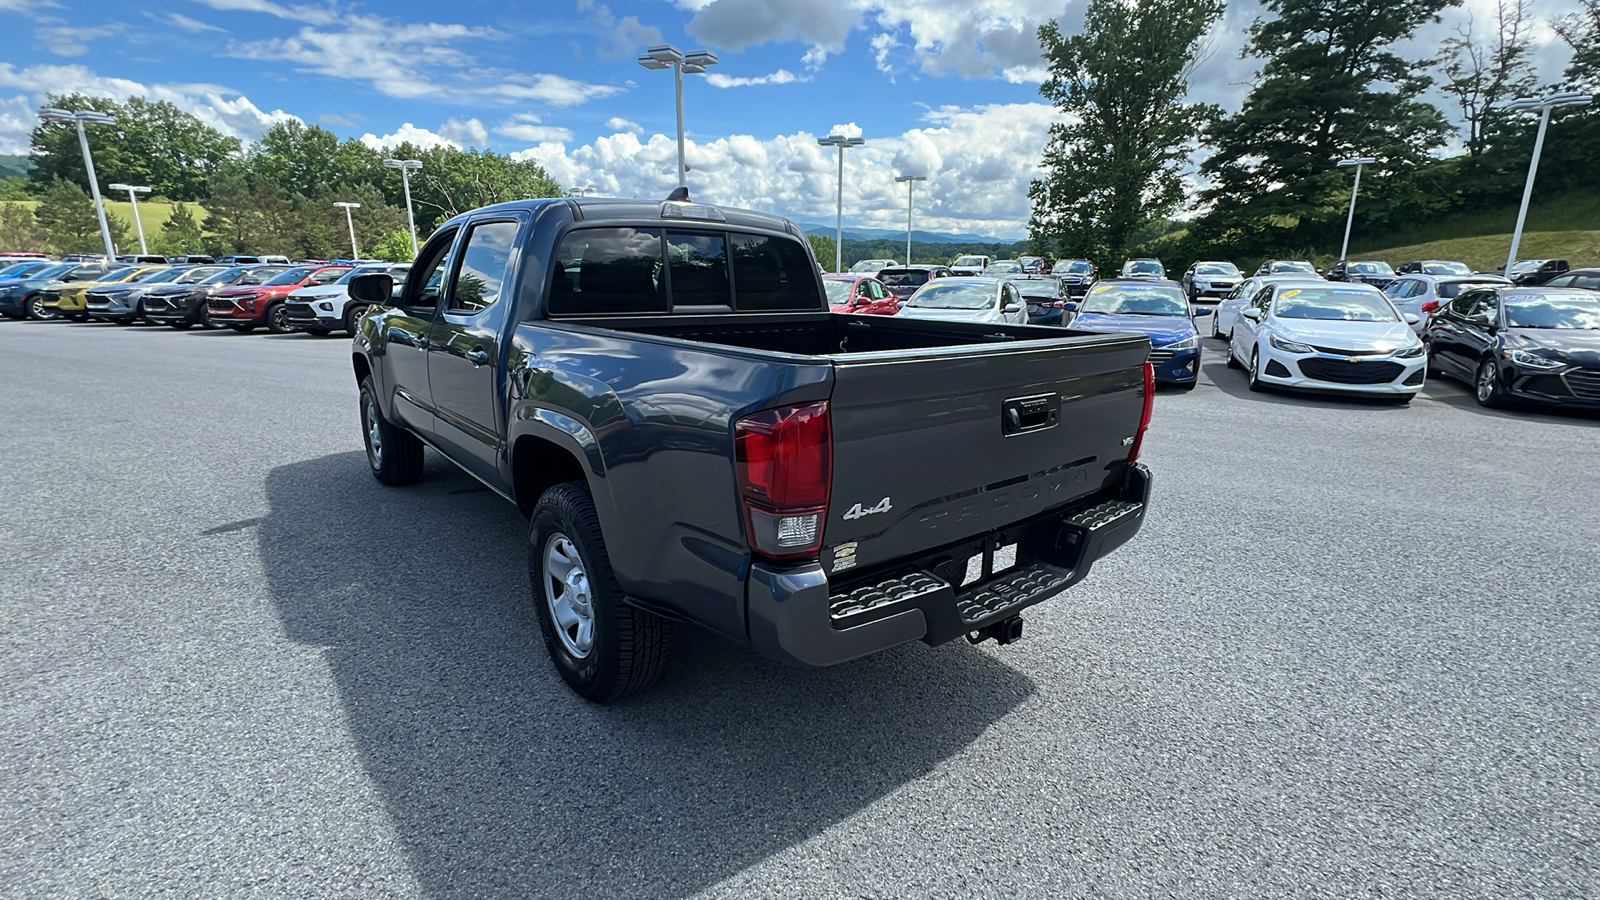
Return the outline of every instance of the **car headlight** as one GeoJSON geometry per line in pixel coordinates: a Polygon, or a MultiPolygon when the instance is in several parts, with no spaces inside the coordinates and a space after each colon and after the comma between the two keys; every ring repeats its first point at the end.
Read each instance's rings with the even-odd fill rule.
{"type": "Polygon", "coordinates": [[[1201,338],[1197,335],[1160,346],[1163,349],[1177,351],[1198,348],[1201,338]]]}
{"type": "Polygon", "coordinates": [[[1314,348],[1308,345],[1280,338],[1276,336],[1271,336],[1268,341],[1273,348],[1289,353],[1304,354],[1316,352],[1314,348]]]}
{"type": "Polygon", "coordinates": [[[1546,357],[1522,350],[1512,350],[1508,355],[1515,364],[1529,368],[1544,370],[1552,370],[1567,367],[1568,363],[1546,357]]]}
{"type": "Polygon", "coordinates": [[[1422,357],[1425,353],[1425,347],[1421,343],[1414,346],[1396,351],[1393,355],[1398,358],[1412,359],[1422,357]]]}

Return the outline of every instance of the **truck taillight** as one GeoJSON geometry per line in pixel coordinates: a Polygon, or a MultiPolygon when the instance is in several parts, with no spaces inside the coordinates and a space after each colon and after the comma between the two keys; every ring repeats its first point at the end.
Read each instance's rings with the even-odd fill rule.
{"type": "Polygon", "coordinates": [[[734,431],[741,502],[744,509],[748,540],[752,550],[765,556],[782,559],[812,556],[819,552],[831,483],[831,432],[828,402],[823,401],[756,412],[737,421],[734,431]]]}
{"type": "Polygon", "coordinates": [[[1152,416],[1155,386],[1153,366],[1147,362],[1143,364],[1143,404],[1140,422],[1127,459],[1128,464],[1137,462],[1142,448],[1142,443],[1152,416]]]}

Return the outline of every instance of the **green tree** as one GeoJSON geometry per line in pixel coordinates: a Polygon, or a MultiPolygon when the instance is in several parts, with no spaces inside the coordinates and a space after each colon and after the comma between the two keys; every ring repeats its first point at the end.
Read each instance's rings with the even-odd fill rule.
{"type": "Polygon", "coordinates": [[[808,234],[807,237],[813,252],[820,264],[828,271],[833,270],[837,257],[837,247],[834,237],[816,234],[808,234]]]}
{"type": "Polygon", "coordinates": [[[32,208],[16,201],[0,204],[0,248],[10,251],[42,252],[48,245],[48,235],[38,222],[32,208]]]}
{"type": "Polygon", "coordinates": [[[8,201],[25,200],[33,199],[29,191],[29,182],[25,176],[15,175],[0,177],[0,200],[8,201]]]}
{"type": "MultiPolygon", "coordinates": [[[[57,178],[46,187],[34,212],[38,224],[44,231],[50,250],[57,253],[104,253],[104,247],[98,219],[92,199],[80,186],[57,178]]],[[[114,246],[119,249],[130,245],[130,227],[119,217],[108,213],[107,222],[114,246]]]]}
{"type": "Polygon", "coordinates": [[[255,252],[255,246],[261,238],[263,227],[262,217],[255,204],[255,198],[247,180],[240,171],[229,167],[212,178],[210,185],[206,206],[208,212],[204,224],[204,230],[208,234],[207,249],[217,253],[255,252]]]}
{"type": "Polygon", "coordinates": [[[1488,38],[1480,40],[1474,36],[1474,23],[1471,19],[1458,30],[1457,36],[1444,40],[1441,53],[1447,61],[1441,90],[1457,103],[1466,131],[1466,143],[1469,154],[1475,158],[1483,152],[1486,142],[1485,130],[1492,118],[1501,115],[1499,108],[1506,101],[1531,92],[1536,81],[1529,60],[1532,26],[1529,0],[1499,0],[1488,38]]]}
{"type": "Polygon", "coordinates": [[[187,255],[200,253],[204,247],[204,238],[200,225],[189,206],[181,202],[174,204],[167,220],[162,226],[155,244],[165,255],[187,255]]]}
{"type": "Polygon", "coordinates": [[[300,194],[311,196],[327,191],[343,191],[359,184],[380,185],[386,171],[377,152],[353,139],[341,142],[332,132],[319,126],[306,126],[296,120],[276,124],[267,130],[247,154],[246,164],[251,180],[255,185],[271,187],[285,197],[300,194]]]}
{"type": "Polygon", "coordinates": [[[1600,93],[1600,0],[1579,0],[1580,11],[1563,17],[1554,23],[1556,32],[1572,50],[1573,54],[1564,73],[1565,88],[1600,93]]]}
{"type": "Polygon", "coordinates": [[[371,258],[381,259],[394,262],[411,262],[413,257],[410,232],[405,229],[400,229],[391,232],[377,243],[367,255],[371,258]]]}
{"type": "MultiPolygon", "coordinates": [[[[155,194],[177,200],[197,200],[205,195],[209,179],[240,146],[239,141],[216,130],[168,102],[151,102],[139,96],[122,103],[102,98],[74,94],[48,96],[46,105],[75,111],[93,109],[115,117],[114,125],[89,125],[85,128],[97,171],[103,182],[124,182],[150,186],[155,194]]],[[[74,124],[41,121],[31,136],[33,168],[29,176],[35,191],[43,191],[55,178],[69,181],[87,190],[87,176],[74,124]]]]}
{"type": "Polygon", "coordinates": [[[1349,172],[1335,167],[1339,158],[1356,155],[1377,157],[1381,164],[1367,169],[1368,184],[1379,184],[1386,175],[1402,173],[1428,161],[1430,151],[1442,145],[1450,127],[1440,111],[1420,98],[1431,82],[1418,65],[1394,53],[1393,46],[1459,0],[1266,0],[1264,7],[1275,16],[1255,20],[1246,53],[1266,60],[1239,114],[1217,121],[1206,134],[1213,153],[1200,168],[1212,185],[1202,196],[1213,211],[1195,223],[1190,237],[1205,247],[1220,247],[1247,256],[1328,242],[1342,227],[1343,204],[1349,197],[1349,172]]]}
{"type": "MultiPolygon", "coordinates": [[[[422,160],[423,168],[412,175],[411,184],[420,235],[430,232],[440,222],[453,216],[482,206],[514,200],[563,196],[562,188],[534,161],[515,161],[507,156],[487,151],[435,147],[424,150],[405,144],[393,149],[397,155],[422,160]]],[[[391,174],[388,181],[396,197],[400,188],[399,178],[391,174]]]]}
{"type": "Polygon", "coordinates": [[[1065,36],[1054,20],[1039,28],[1038,35],[1052,74],[1039,90],[1066,116],[1066,121],[1052,126],[1043,158],[1044,175],[1030,186],[1032,241],[1058,255],[1083,256],[1107,268],[1120,260],[1141,230],[1171,213],[1183,198],[1180,172],[1198,129],[1216,113],[1210,106],[1183,103],[1192,69],[1203,53],[1202,38],[1224,10],[1222,0],[1155,0],[1134,4],[1110,0],[1089,0],[1082,33],[1065,36]]]}

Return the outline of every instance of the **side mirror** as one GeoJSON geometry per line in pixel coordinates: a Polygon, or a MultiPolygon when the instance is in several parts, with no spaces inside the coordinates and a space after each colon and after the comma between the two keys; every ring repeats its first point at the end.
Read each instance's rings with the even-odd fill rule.
{"type": "Polygon", "coordinates": [[[1008,313],[1020,311],[1023,307],[1019,304],[1013,303],[1004,305],[1003,311],[1008,313]]]}
{"type": "Polygon", "coordinates": [[[1063,308],[1068,312],[1077,312],[1079,309],[1079,303],[1072,301],[1065,302],[1063,308]]]}
{"type": "Polygon", "coordinates": [[[394,279],[388,273],[370,273],[353,277],[347,287],[347,294],[355,300],[376,305],[389,305],[392,301],[392,293],[394,286],[394,279]]]}
{"type": "Polygon", "coordinates": [[[1253,321],[1259,321],[1261,317],[1260,310],[1254,307],[1249,307],[1241,310],[1240,315],[1253,321]]]}
{"type": "Polygon", "coordinates": [[[1212,308],[1205,306],[1198,306],[1193,309],[1193,315],[1200,317],[1210,315],[1214,312],[1212,308]]]}
{"type": "Polygon", "coordinates": [[[1477,326],[1487,328],[1492,326],[1492,322],[1489,315],[1480,313],[1465,318],[1468,323],[1477,326]]]}
{"type": "Polygon", "coordinates": [[[1404,319],[1408,325],[1416,325],[1421,321],[1419,315],[1409,312],[1404,314],[1404,319]]]}

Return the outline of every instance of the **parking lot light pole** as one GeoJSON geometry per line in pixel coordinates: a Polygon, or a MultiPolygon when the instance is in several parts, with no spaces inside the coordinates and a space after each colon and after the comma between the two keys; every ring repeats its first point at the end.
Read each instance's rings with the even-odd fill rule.
{"type": "Polygon", "coordinates": [[[347,223],[352,246],[352,261],[360,259],[356,236],[353,225],[352,209],[359,208],[361,204],[353,202],[337,201],[332,205],[344,209],[347,219],[347,223]]]}
{"type": "MultiPolygon", "coordinates": [[[[418,160],[384,159],[383,164],[387,167],[399,169],[402,175],[404,197],[406,206],[413,258],[418,254],[418,243],[411,196],[409,190],[409,171],[422,169],[422,162],[418,160]]],[[[353,231],[352,227],[352,242],[354,245],[353,231]]]]}
{"type": "Polygon", "coordinates": [[[1546,131],[1554,108],[1565,106],[1583,106],[1592,102],[1592,95],[1575,92],[1562,92],[1539,97],[1518,98],[1504,108],[1510,112],[1523,112],[1540,111],[1540,118],[1522,198],[1503,275],[1509,279],[1517,256],[1546,131]]]}
{"type": "Polygon", "coordinates": [[[138,186],[119,183],[108,185],[111,190],[124,190],[128,192],[134,220],[139,241],[141,256],[149,253],[138,207],[137,194],[151,194],[152,188],[145,186],[138,186]]]}
{"type": "Polygon", "coordinates": [[[927,180],[925,176],[904,175],[895,177],[897,182],[906,182],[908,191],[907,212],[907,241],[906,264],[910,265],[912,261],[912,194],[915,182],[927,180]]]}
{"type": "Polygon", "coordinates": [[[866,142],[861,137],[850,137],[836,133],[818,139],[819,145],[838,147],[838,181],[836,195],[836,273],[842,272],[842,191],[844,164],[844,152],[846,148],[862,146],[866,142]]]}
{"type": "Polygon", "coordinates": [[[1376,164],[1377,158],[1349,158],[1338,161],[1337,165],[1341,167],[1355,166],[1355,174],[1344,237],[1339,262],[1346,262],[1349,241],[1353,222],[1353,216],[1361,178],[1362,166],[1370,164],[1376,164]]]}
{"type": "Polygon", "coordinates": [[[685,135],[682,80],[682,74],[703,74],[708,67],[717,63],[718,59],[715,53],[705,50],[692,51],[686,54],[671,44],[650,46],[645,53],[636,57],[639,64],[647,69],[656,70],[673,69],[677,125],[677,156],[678,184],[680,188],[686,187],[685,135]]]}
{"type": "Polygon", "coordinates": [[[116,120],[110,115],[92,110],[76,111],[45,107],[39,110],[39,117],[44,121],[74,122],[87,171],[89,185],[97,213],[104,246],[107,265],[114,264],[116,255],[115,247],[111,237],[103,201],[100,191],[84,126],[87,124],[114,125],[116,120]]]}

